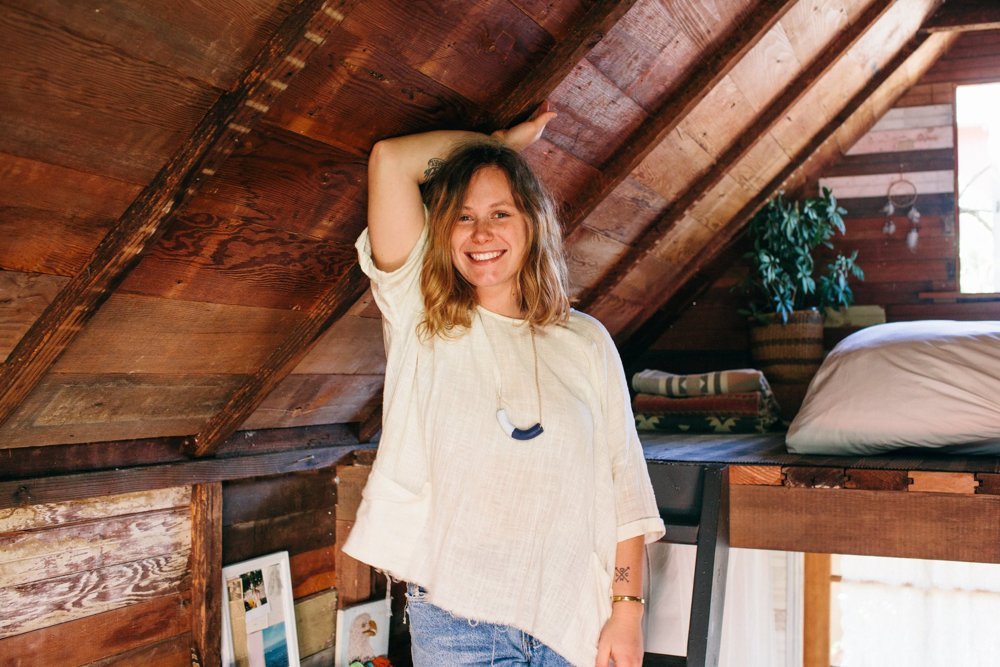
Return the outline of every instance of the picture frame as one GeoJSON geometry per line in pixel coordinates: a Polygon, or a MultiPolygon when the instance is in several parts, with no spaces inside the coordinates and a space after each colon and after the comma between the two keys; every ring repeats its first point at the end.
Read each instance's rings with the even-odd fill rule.
{"type": "Polygon", "coordinates": [[[223,567],[222,634],[222,667],[300,667],[288,551],[281,551],[223,567]]]}
{"type": "Polygon", "coordinates": [[[334,667],[392,667],[387,655],[388,651],[391,609],[388,599],[376,599],[338,610],[337,619],[334,667]]]}

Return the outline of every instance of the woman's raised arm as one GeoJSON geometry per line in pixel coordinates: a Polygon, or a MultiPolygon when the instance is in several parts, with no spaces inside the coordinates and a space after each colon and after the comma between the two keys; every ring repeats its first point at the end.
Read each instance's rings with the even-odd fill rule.
{"type": "MultiPolygon", "coordinates": [[[[375,144],[370,156],[368,168],[369,190],[368,217],[369,236],[375,265],[382,271],[393,271],[402,265],[418,239],[424,224],[424,215],[419,186],[426,178],[432,161],[447,156],[457,144],[477,139],[486,139],[485,135],[462,131],[434,131],[383,140],[375,144]]],[[[522,150],[539,138],[546,125],[555,115],[545,102],[530,119],[509,129],[495,132],[492,136],[517,150],[522,150]]]]}

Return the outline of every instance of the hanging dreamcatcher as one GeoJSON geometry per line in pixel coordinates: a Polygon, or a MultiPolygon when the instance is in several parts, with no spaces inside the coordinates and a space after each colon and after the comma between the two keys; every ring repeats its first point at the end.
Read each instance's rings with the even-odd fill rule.
{"type": "Polygon", "coordinates": [[[890,236],[896,232],[897,227],[893,217],[897,210],[901,215],[903,210],[909,209],[906,215],[911,227],[906,236],[906,245],[911,252],[915,252],[919,242],[919,226],[921,214],[915,205],[917,198],[917,189],[913,182],[901,177],[891,182],[887,190],[887,201],[882,210],[886,216],[886,220],[883,226],[882,230],[885,235],[890,236]]]}

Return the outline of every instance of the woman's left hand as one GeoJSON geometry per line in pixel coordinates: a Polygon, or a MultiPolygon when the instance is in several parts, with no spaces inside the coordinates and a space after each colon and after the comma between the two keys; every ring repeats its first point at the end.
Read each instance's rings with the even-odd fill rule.
{"type": "Polygon", "coordinates": [[[551,110],[550,102],[546,100],[541,103],[528,120],[518,124],[508,129],[497,130],[490,135],[516,151],[521,151],[540,138],[546,126],[557,114],[551,110]]]}
{"type": "Polygon", "coordinates": [[[598,653],[595,667],[641,667],[644,652],[641,622],[643,609],[642,605],[630,602],[615,604],[612,614],[602,630],[598,644],[598,653]]]}

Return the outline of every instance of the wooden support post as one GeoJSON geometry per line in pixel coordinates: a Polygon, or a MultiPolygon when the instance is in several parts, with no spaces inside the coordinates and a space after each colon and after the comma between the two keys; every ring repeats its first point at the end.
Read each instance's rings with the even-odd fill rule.
{"type": "Polygon", "coordinates": [[[830,667],[830,615],[831,593],[831,558],[830,554],[806,553],[804,561],[804,602],[803,667],[830,667]]]}
{"type": "Polygon", "coordinates": [[[365,600],[372,596],[373,584],[371,567],[348,556],[340,550],[354,523],[363,488],[371,471],[371,464],[361,465],[355,462],[351,465],[341,465],[337,467],[338,485],[336,511],[336,542],[337,546],[335,566],[338,586],[338,607],[342,608],[365,600]]]}
{"type": "Polygon", "coordinates": [[[201,665],[215,665],[221,662],[222,538],[222,487],[220,482],[197,484],[192,487],[191,508],[192,535],[190,565],[192,581],[192,633],[196,651],[201,665]]]}

